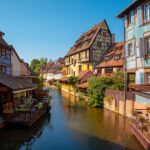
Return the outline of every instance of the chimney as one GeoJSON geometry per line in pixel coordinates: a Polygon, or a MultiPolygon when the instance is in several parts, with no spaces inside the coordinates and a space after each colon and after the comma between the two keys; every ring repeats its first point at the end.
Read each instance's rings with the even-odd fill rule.
{"type": "Polygon", "coordinates": [[[4,35],[4,33],[0,31],[0,37],[2,38],[4,35]]]}
{"type": "Polygon", "coordinates": [[[115,42],[115,34],[112,34],[112,44],[116,43],[115,42]]]}

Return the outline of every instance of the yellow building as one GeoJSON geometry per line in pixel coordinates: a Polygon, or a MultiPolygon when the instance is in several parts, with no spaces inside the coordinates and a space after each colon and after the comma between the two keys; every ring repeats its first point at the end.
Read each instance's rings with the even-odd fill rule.
{"type": "Polygon", "coordinates": [[[107,24],[106,20],[103,20],[103,21],[96,25],[91,29],[85,33],[81,35],[79,39],[78,39],[70,50],[65,57],[65,61],[66,75],[69,76],[78,76],[81,71],[84,71],[89,70],[94,71],[94,68],[97,63],[102,56],[105,51],[108,50],[108,49],[112,43],[112,35],[107,24]]]}

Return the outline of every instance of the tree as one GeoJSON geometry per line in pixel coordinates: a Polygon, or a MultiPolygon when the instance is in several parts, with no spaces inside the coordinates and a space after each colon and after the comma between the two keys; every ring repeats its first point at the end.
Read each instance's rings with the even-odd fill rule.
{"type": "Polygon", "coordinates": [[[41,63],[40,62],[38,59],[34,59],[31,61],[30,68],[33,70],[35,70],[37,65],[41,63]]]}
{"type": "Polygon", "coordinates": [[[47,58],[42,57],[40,60],[40,67],[42,67],[47,64],[48,60],[47,58]]]}
{"type": "Polygon", "coordinates": [[[42,67],[47,64],[47,58],[42,57],[39,61],[39,59],[33,59],[31,62],[30,67],[33,72],[37,74],[39,74],[42,67]]]}
{"type": "Polygon", "coordinates": [[[125,73],[121,71],[118,71],[114,72],[112,76],[113,81],[113,85],[109,88],[112,90],[124,90],[124,87],[125,83],[124,85],[125,79],[125,73]]]}
{"type": "Polygon", "coordinates": [[[103,107],[103,101],[105,94],[105,92],[106,88],[110,87],[113,83],[113,79],[110,77],[102,77],[100,78],[94,77],[90,78],[88,81],[88,86],[89,84],[88,88],[89,104],[90,105],[96,107],[103,107]]]}

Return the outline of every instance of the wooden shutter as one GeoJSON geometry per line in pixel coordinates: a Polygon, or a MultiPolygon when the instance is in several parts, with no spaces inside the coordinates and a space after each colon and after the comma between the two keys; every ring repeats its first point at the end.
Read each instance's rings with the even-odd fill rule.
{"type": "Polygon", "coordinates": [[[140,55],[142,58],[145,54],[144,47],[144,39],[143,38],[139,38],[140,42],[140,55]]]}
{"type": "Polygon", "coordinates": [[[132,43],[132,54],[130,55],[134,55],[135,53],[135,40],[133,40],[132,43]]]}
{"type": "Polygon", "coordinates": [[[128,25],[128,18],[126,14],[125,19],[125,29],[128,25]]]}
{"type": "Polygon", "coordinates": [[[131,14],[131,23],[134,24],[134,11],[132,11],[131,14]]]}
{"type": "Polygon", "coordinates": [[[137,9],[137,18],[138,26],[142,25],[142,9],[140,5],[137,9]]]}
{"type": "Polygon", "coordinates": [[[125,47],[125,56],[128,57],[128,44],[126,44],[125,47]]]}

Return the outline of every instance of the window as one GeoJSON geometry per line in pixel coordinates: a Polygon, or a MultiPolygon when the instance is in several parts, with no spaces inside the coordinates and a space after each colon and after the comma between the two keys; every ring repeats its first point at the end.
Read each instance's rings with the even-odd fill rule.
{"type": "Polygon", "coordinates": [[[113,68],[106,68],[105,71],[106,74],[112,74],[113,72],[113,68]]]}
{"type": "Polygon", "coordinates": [[[8,49],[6,52],[6,58],[9,59],[11,58],[11,53],[8,49]]]}
{"type": "Polygon", "coordinates": [[[87,70],[89,70],[89,64],[87,64],[87,70]]]}
{"type": "Polygon", "coordinates": [[[100,41],[97,41],[97,46],[100,47],[102,46],[100,41]]]}
{"type": "Polygon", "coordinates": [[[114,60],[119,60],[120,58],[120,56],[119,55],[115,55],[114,58],[114,60]]]}
{"type": "Polygon", "coordinates": [[[98,69],[97,71],[97,75],[101,75],[102,73],[102,69],[98,69]]]}
{"type": "Polygon", "coordinates": [[[10,67],[6,67],[6,72],[9,76],[11,73],[11,68],[10,67]]]}
{"type": "Polygon", "coordinates": [[[107,57],[106,55],[104,59],[106,60],[104,61],[106,61],[110,60],[109,59],[108,55],[107,57]]]}
{"type": "Polygon", "coordinates": [[[5,57],[5,49],[1,49],[1,56],[5,57]]]}
{"type": "Polygon", "coordinates": [[[82,65],[79,65],[79,74],[82,70],[82,65]]]}
{"type": "Polygon", "coordinates": [[[5,73],[6,71],[6,67],[2,66],[0,66],[0,72],[1,72],[5,73]]]}
{"type": "Polygon", "coordinates": [[[76,60],[74,60],[74,64],[73,64],[75,68],[76,63],[76,60]]]}
{"type": "Polygon", "coordinates": [[[79,52],[79,62],[81,59],[81,54],[79,52]]]}
{"type": "Polygon", "coordinates": [[[150,73],[146,73],[146,84],[150,84],[150,73]]]}
{"type": "Polygon", "coordinates": [[[150,36],[145,38],[145,43],[146,55],[150,55],[150,36]]]}
{"type": "Polygon", "coordinates": [[[129,25],[133,24],[133,20],[132,13],[129,13],[127,20],[128,21],[128,25],[129,25]]]}
{"type": "Polygon", "coordinates": [[[150,20],[150,3],[147,3],[144,7],[144,22],[149,22],[150,20]]]}
{"type": "Polygon", "coordinates": [[[135,73],[132,73],[128,74],[128,83],[131,84],[135,84],[135,73]]]}
{"type": "Polygon", "coordinates": [[[134,54],[134,50],[133,43],[129,43],[128,46],[128,56],[130,56],[134,54]]]}

